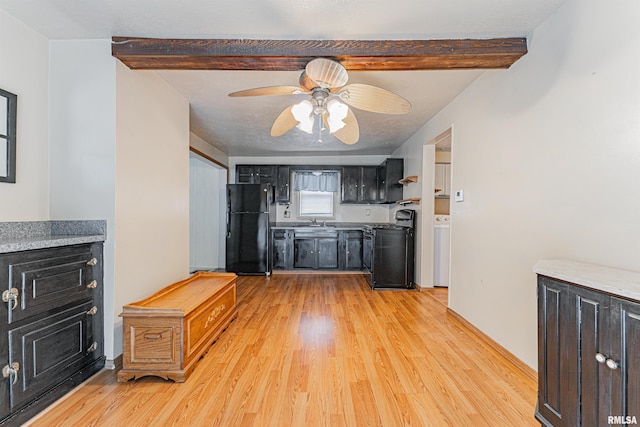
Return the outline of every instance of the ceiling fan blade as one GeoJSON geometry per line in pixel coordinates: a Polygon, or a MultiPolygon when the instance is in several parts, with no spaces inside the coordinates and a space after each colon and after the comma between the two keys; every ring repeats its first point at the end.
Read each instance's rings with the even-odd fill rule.
{"type": "Polygon", "coordinates": [[[292,111],[293,105],[283,110],[273,123],[271,131],[271,136],[277,137],[282,135],[290,130],[296,126],[299,122],[293,117],[292,111]]]}
{"type": "Polygon", "coordinates": [[[403,114],[408,113],[411,109],[411,105],[407,100],[392,92],[375,86],[355,83],[356,84],[350,84],[342,88],[338,93],[340,97],[346,104],[359,109],[378,113],[391,114],[403,114]]]}
{"type": "Polygon", "coordinates": [[[359,139],[359,128],[358,123],[355,116],[349,108],[346,118],[342,121],[345,123],[345,126],[334,133],[337,138],[344,143],[350,145],[355,144],[359,139]]]}
{"type": "Polygon", "coordinates": [[[346,70],[339,62],[324,58],[318,58],[311,61],[305,66],[305,74],[319,86],[323,88],[343,87],[348,81],[348,75],[346,70]]]}
{"type": "Polygon", "coordinates": [[[256,96],[286,95],[306,93],[299,87],[295,86],[271,86],[269,87],[265,87],[249,89],[235,92],[229,94],[228,96],[233,97],[256,96]]]}

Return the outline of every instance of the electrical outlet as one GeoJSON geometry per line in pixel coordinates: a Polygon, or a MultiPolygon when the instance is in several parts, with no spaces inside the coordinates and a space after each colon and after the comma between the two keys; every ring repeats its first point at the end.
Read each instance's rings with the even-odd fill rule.
{"type": "Polygon", "coordinates": [[[371,211],[368,207],[365,211],[365,215],[368,216],[370,216],[371,211]]]}

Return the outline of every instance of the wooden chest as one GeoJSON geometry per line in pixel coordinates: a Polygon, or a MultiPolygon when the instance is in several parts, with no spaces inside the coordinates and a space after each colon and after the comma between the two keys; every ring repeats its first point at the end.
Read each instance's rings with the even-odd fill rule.
{"type": "Polygon", "coordinates": [[[231,273],[198,272],[188,279],[169,286],[141,301],[125,305],[120,316],[123,317],[123,369],[118,372],[118,381],[122,382],[145,376],[157,376],[183,383],[194,369],[196,363],[233,319],[237,318],[236,295],[236,275],[231,273]]]}

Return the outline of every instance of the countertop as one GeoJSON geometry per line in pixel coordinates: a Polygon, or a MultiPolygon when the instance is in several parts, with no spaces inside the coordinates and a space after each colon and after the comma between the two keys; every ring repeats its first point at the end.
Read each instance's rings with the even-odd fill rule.
{"type": "Polygon", "coordinates": [[[326,226],[312,226],[310,221],[308,222],[280,222],[270,228],[275,229],[290,229],[301,228],[305,227],[322,229],[329,228],[327,229],[346,230],[361,230],[364,225],[378,225],[382,223],[339,222],[327,222],[326,226]]]}
{"type": "Polygon", "coordinates": [[[533,271],[538,274],[554,278],[629,299],[640,302],[640,272],[616,269],[598,265],[568,260],[541,260],[535,264],[533,271]]]}
{"type": "Polygon", "coordinates": [[[106,240],[106,221],[100,220],[92,220],[90,221],[38,221],[16,222],[0,222],[0,253],[6,253],[71,245],[98,242],[106,240]]]}

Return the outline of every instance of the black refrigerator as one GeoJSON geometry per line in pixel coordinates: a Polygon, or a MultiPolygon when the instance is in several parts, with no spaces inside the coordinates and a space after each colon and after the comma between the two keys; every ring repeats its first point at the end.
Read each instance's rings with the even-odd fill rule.
{"type": "Polygon", "coordinates": [[[268,184],[227,184],[227,223],[226,246],[226,271],[238,274],[253,275],[265,274],[270,276],[271,270],[271,260],[270,227],[275,223],[276,213],[273,187],[268,184]]]}

